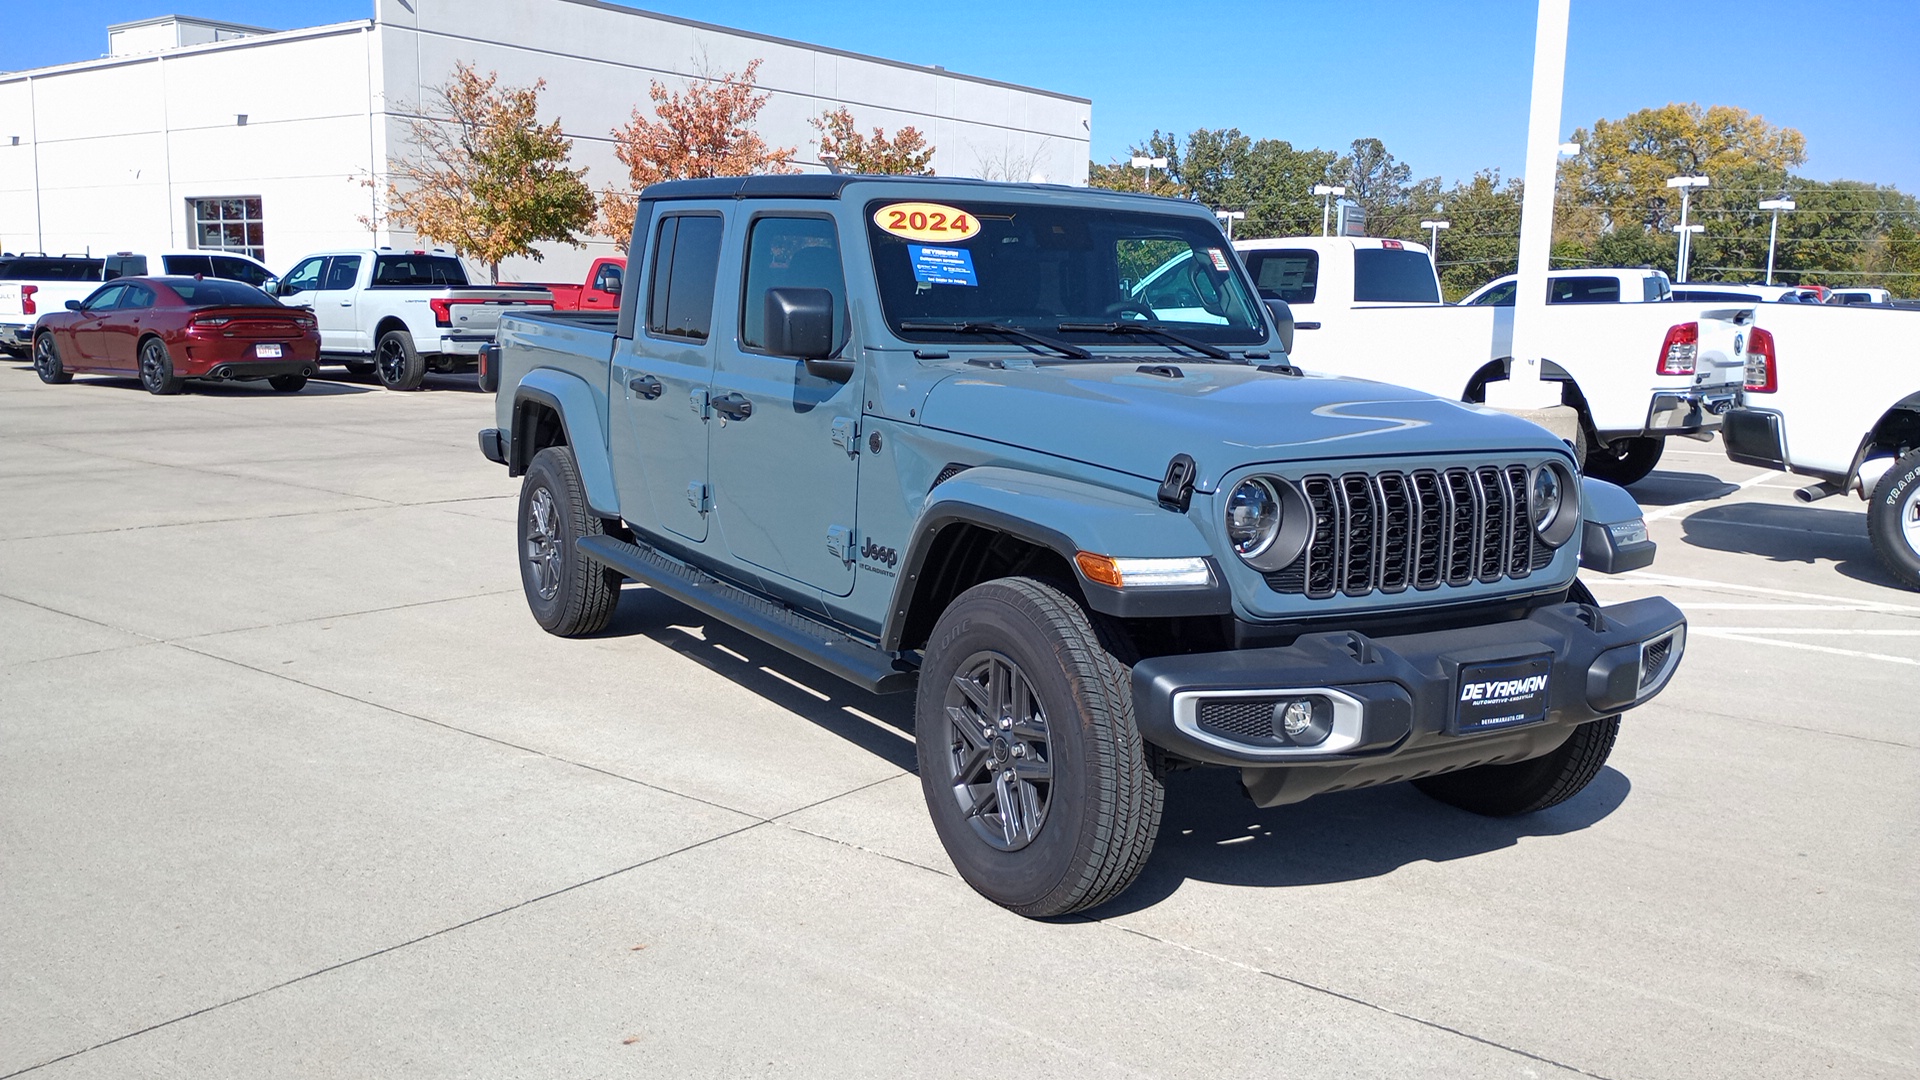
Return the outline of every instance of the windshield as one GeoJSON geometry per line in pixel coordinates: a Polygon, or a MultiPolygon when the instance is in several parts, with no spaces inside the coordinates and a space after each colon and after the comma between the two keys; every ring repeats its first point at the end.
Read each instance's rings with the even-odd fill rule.
{"type": "Polygon", "coordinates": [[[1065,341],[1106,346],[1141,343],[1151,339],[1105,331],[1088,325],[1133,322],[1160,324],[1208,344],[1264,344],[1265,323],[1229,246],[1213,222],[1182,215],[1120,211],[1082,206],[962,201],[942,204],[875,201],[866,207],[874,266],[885,315],[895,333],[908,340],[958,343],[982,340],[976,335],[948,327],[903,329],[902,324],[995,324],[1013,326],[1065,341]]]}
{"type": "Polygon", "coordinates": [[[1440,296],[1433,264],[1426,253],[1396,248],[1360,248],[1355,251],[1355,302],[1439,304],[1440,296]]]}

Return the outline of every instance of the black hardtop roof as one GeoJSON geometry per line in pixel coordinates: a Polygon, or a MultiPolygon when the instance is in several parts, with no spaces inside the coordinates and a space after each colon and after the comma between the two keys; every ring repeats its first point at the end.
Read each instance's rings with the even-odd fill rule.
{"type": "Polygon", "coordinates": [[[1103,197],[1114,196],[1158,204],[1198,205],[1187,201],[1107,189],[1053,184],[1015,183],[956,177],[809,173],[663,181],[648,186],[639,193],[642,200],[740,199],[769,198],[792,199],[840,199],[848,185],[867,183],[922,185],[932,188],[962,186],[976,189],[979,196],[989,196],[994,191],[1025,192],[1103,197]]]}

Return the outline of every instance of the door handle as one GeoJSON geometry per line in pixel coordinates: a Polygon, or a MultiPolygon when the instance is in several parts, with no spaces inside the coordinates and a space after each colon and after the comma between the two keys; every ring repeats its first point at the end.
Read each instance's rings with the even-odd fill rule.
{"type": "Polygon", "coordinates": [[[1315,321],[1313,322],[1299,322],[1295,323],[1295,330],[1314,330],[1321,329],[1322,323],[1315,321]]]}
{"type": "Polygon", "coordinates": [[[663,392],[663,385],[658,378],[649,374],[644,374],[632,378],[629,382],[629,388],[643,399],[652,400],[659,398],[663,392]]]}
{"type": "Polygon", "coordinates": [[[339,306],[345,307],[349,307],[353,306],[353,300],[344,300],[339,302],[339,306]]]}
{"type": "Polygon", "coordinates": [[[711,400],[712,407],[726,419],[742,421],[750,417],[753,411],[752,402],[739,392],[731,392],[711,400]]]}

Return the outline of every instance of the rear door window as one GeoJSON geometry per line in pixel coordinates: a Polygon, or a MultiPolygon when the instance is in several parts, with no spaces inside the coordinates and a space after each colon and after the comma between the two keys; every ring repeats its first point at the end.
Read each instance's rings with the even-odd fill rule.
{"type": "Polygon", "coordinates": [[[330,291],[343,291],[352,290],[356,284],[362,260],[362,256],[333,256],[326,272],[322,289],[330,291]]]}
{"type": "Polygon", "coordinates": [[[130,283],[114,305],[115,310],[133,310],[151,308],[154,304],[156,296],[154,289],[143,284],[130,283]]]}
{"type": "Polygon", "coordinates": [[[1312,250],[1282,250],[1245,251],[1242,255],[1262,298],[1281,300],[1289,304],[1310,304],[1314,302],[1317,289],[1318,255],[1312,250]]]}
{"type": "Polygon", "coordinates": [[[718,216],[675,215],[664,219],[656,239],[646,325],[649,333],[704,342],[710,337],[723,221],[718,216]]]}
{"type": "Polygon", "coordinates": [[[1438,286],[1429,257],[1423,253],[1402,249],[1360,248],[1355,251],[1355,301],[1386,303],[1439,303],[1438,286]]]}

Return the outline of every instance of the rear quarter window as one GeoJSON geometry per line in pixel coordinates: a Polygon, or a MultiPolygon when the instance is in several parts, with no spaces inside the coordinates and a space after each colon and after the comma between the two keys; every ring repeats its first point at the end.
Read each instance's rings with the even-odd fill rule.
{"type": "Polygon", "coordinates": [[[1355,301],[1390,303],[1440,303],[1437,281],[1428,256],[1419,252],[1404,250],[1362,248],[1355,251],[1355,301]]]}

